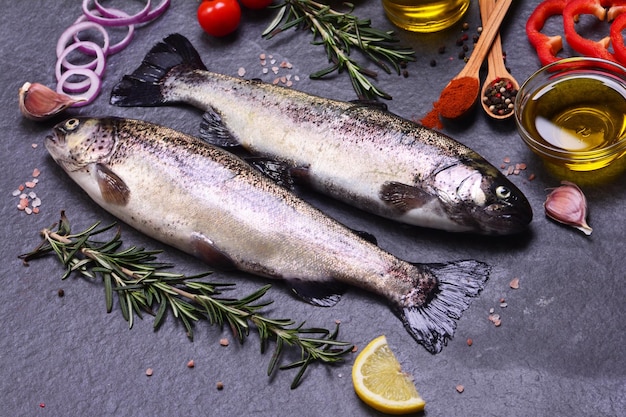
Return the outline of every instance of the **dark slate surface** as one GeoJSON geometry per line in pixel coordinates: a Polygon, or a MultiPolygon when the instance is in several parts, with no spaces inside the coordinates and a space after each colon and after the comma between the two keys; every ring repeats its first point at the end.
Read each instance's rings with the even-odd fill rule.
{"type": "MultiPolygon", "coordinates": [[[[219,339],[230,335],[210,326],[198,325],[195,342],[188,342],[180,325],[171,319],[156,333],[149,317],[130,330],[117,311],[106,315],[102,286],[73,276],[61,282],[62,267],[52,257],[23,266],[17,256],[39,243],[38,231],[55,222],[63,209],[78,230],[100,220],[109,224],[115,220],[88,199],[51,160],[42,144],[54,121],[36,123],[20,117],[16,91],[26,80],[54,86],[55,43],[61,32],[80,15],[80,1],[37,1],[4,3],[2,22],[2,119],[2,247],[0,352],[0,414],[4,416],[174,416],[379,415],[357,399],[350,380],[352,358],[335,368],[311,367],[299,389],[289,390],[292,372],[281,372],[269,379],[265,373],[269,355],[261,356],[255,334],[243,345],[219,346],[219,339]],[[28,216],[15,208],[19,200],[10,193],[30,178],[34,167],[42,171],[35,191],[42,200],[41,214],[28,216]],[[190,358],[196,362],[193,370],[185,366],[190,358]],[[144,375],[147,368],[155,370],[152,378],[144,375]],[[225,389],[217,391],[216,382],[222,381],[225,389]]],[[[361,346],[383,333],[427,402],[426,416],[619,416],[626,408],[625,311],[624,189],[620,175],[605,183],[593,183],[593,175],[580,180],[588,199],[593,235],[589,237],[545,219],[542,206],[548,188],[558,185],[563,176],[549,171],[521,142],[511,122],[494,123],[477,111],[465,123],[445,127],[445,131],[500,166],[504,158],[528,164],[526,172],[510,178],[527,194],[536,215],[527,234],[508,238],[489,238],[446,233],[399,226],[303,191],[301,195],[351,227],[373,233],[383,248],[410,261],[442,261],[471,257],[489,262],[495,268],[486,288],[460,320],[456,336],[440,355],[432,356],[414,342],[388,308],[379,300],[359,291],[350,291],[334,309],[315,308],[292,297],[284,286],[276,284],[268,296],[275,301],[270,313],[305,321],[312,326],[332,327],[337,319],[342,322],[340,337],[361,346]],[[502,317],[502,325],[496,328],[487,318],[492,307],[502,317]],[[508,283],[519,276],[520,288],[512,291],[508,283]],[[454,388],[460,384],[466,389],[460,394],[454,388]],[[503,297],[508,307],[499,307],[503,297]]],[[[248,77],[273,81],[274,74],[263,75],[258,56],[261,52],[292,63],[294,68],[280,72],[301,77],[292,88],[348,101],[355,98],[346,76],[334,76],[324,81],[309,81],[307,74],[326,65],[323,50],[310,45],[310,33],[290,31],[268,42],[259,36],[273,13],[245,11],[239,32],[223,40],[212,39],[202,33],[195,21],[196,1],[176,1],[159,21],[138,30],[131,46],[109,59],[102,93],[95,103],[69,114],[133,117],[161,123],[196,135],[201,115],[193,109],[175,107],[152,109],[110,107],[107,101],[110,88],[126,73],[134,69],[150,47],[169,33],[181,32],[196,45],[209,69],[233,75],[243,66],[248,77]]],[[[381,74],[378,84],[394,96],[389,109],[405,117],[422,117],[450,78],[463,67],[454,41],[461,35],[459,26],[434,36],[400,32],[403,41],[417,48],[419,61],[409,64],[409,78],[381,74]],[[445,55],[436,52],[441,45],[448,46],[445,55]]],[[[516,2],[505,23],[504,46],[513,73],[521,82],[540,66],[524,35],[524,23],[538,0],[516,2]]],[[[197,260],[161,245],[122,225],[125,243],[165,250],[163,260],[175,263],[180,272],[195,273],[207,269],[197,260]]],[[[382,28],[391,28],[378,1],[358,1],[356,12],[382,28]]],[[[244,295],[267,281],[239,274],[215,273],[215,278],[238,284],[234,295],[244,295]]],[[[474,1],[467,17],[472,35],[478,23],[478,4],[474,1]]]]}

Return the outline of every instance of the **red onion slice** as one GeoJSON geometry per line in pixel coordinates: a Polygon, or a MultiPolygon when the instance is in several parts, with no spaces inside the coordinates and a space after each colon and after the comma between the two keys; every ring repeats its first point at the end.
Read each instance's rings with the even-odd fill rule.
{"type": "MultiPolygon", "coordinates": [[[[163,0],[157,7],[147,13],[138,23],[146,23],[151,21],[161,16],[166,10],[169,6],[171,2],[170,0],[163,0]]],[[[94,0],[94,5],[97,10],[105,17],[113,18],[120,17],[115,13],[119,10],[102,6],[98,0],[94,0]]]]}
{"type": "Polygon", "coordinates": [[[142,23],[146,23],[151,21],[159,17],[166,11],[169,6],[171,2],[170,0],[163,0],[156,8],[152,10],[145,16],[143,21],[142,22],[142,23]]]}
{"type": "MultiPolygon", "coordinates": [[[[108,55],[112,55],[117,53],[124,49],[131,42],[134,35],[135,25],[127,25],[128,31],[126,35],[122,40],[115,44],[110,45],[108,51],[108,55]]],[[[112,13],[109,17],[117,16],[120,17],[128,17],[128,14],[120,10],[111,8],[106,10],[112,13]]],[[[93,55],[93,50],[84,48],[79,48],[81,52],[89,55],[93,55]]],[[[87,17],[85,15],[81,15],[75,22],[75,24],[87,20],[87,17]]],[[[74,41],[79,43],[79,40],[77,32],[74,36],[74,41]]]]}
{"type": "Polygon", "coordinates": [[[151,6],[151,0],[147,0],[144,9],[134,15],[126,17],[110,17],[98,16],[93,10],[100,10],[103,15],[104,13],[99,9],[90,9],[91,0],[83,0],[82,7],[84,15],[86,16],[88,20],[105,26],[126,26],[131,24],[135,24],[143,22],[143,18],[149,13],[151,6]]]}
{"type": "Polygon", "coordinates": [[[108,33],[103,26],[96,23],[89,21],[85,22],[80,22],[72,25],[63,32],[60,37],[57,43],[56,51],[57,59],[61,55],[66,48],[69,40],[71,40],[73,36],[81,31],[88,29],[94,28],[101,32],[103,36],[103,45],[101,49],[106,56],[109,52],[109,47],[110,41],[108,33]]]}
{"type": "Polygon", "coordinates": [[[61,94],[65,94],[75,99],[80,100],[72,105],[72,107],[81,107],[93,102],[100,92],[101,88],[101,81],[98,75],[94,71],[84,68],[82,69],[72,69],[65,72],[61,77],[57,85],[57,93],[61,94]],[[67,81],[70,77],[75,75],[87,77],[87,81],[89,82],[89,88],[85,93],[77,95],[68,94],[69,89],[66,92],[67,81]]]}
{"type": "MultiPolygon", "coordinates": [[[[87,69],[92,70],[97,76],[101,76],[105,68],[106,59],[102,50],[97,44],[89,41],[79,41],[66,48],[57,60],[55,68],[55,73],[58,83],[62,75],[62,67],[66,68],[70,70],[77,69],[87,69]],[[81,48],[81,47],[95,52],[97,58],[86,64],[73,64],[68,62],[66,58],[72,51],[81,48]]],[[[89,80],[85,80],[80,82],[66,82],[64,89],[73,92],[82,92],[89,88],[89,80]]]]}

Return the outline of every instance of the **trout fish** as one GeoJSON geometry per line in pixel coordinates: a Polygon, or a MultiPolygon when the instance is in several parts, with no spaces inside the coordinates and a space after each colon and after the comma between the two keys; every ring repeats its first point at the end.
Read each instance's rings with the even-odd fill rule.
{"type": "MultiPolygon", "coordinates": [[[[196,50],[184,36],[175,33],[154,46],[142,63],[131,75],[127,75],[113,88],[110,103],[120,106],[154,106],[185,102],[206,112],[201,130],[201,137],[212,144],[223,147],[240,146],[252,154],[281,164],[264,164],[262,170],[283,166],[291,178],[310,185],[315,190],[368,212],[404,223],[456,232],[468,232],[492,235],[506,235],[523,231],[532,219],[532,210],[524,194],[500,172],[476,152],[445,135],[393,114],[380,107],[356,102],[343,102],[314,96],[281,86],[208,72],[196,50]]],[[[283,174],[272,172],[273,176],[284,178],[283,174]]]]}
{"type": "Polygon", "coordinates": [[[111,118],[98,119],[77,117],[58,124],[46,138],[45,145],[52,157],[75,182],[98,204],[113,215],[146,235],[197,257],[214,267],[235,269],[260,276],[284,280],[303,299],[315,305],[330,306],[336,303],[347,286],[356,286],[384,298],[400,318],[408,332],[431,353],[438,353],[453,334],[458,320],[473,298],[479,294],[488,278],[490,267],[480,261],[464,260],[449,263],[415,264],[398,259],[375,244],[322,213],[230,152],[174,130],[138,120],[111,118]]]}

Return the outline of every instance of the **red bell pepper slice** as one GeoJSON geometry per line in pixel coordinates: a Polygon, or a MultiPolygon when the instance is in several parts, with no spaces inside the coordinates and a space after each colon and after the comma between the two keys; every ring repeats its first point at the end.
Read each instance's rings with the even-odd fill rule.
{"type": "Polygon", "coordinates": [[[626,0],[617,0],[613,1],[611,6],[607,13],[607,21],[611,22],[615,20],[620,14],[626,13],[626,0]]]}
{"type": "Polygon", "coordinates": [[[587,56],[604,59],[617,62],[614,56],[609,52],[607,48],[610,42],[610,37],[599,41],[595,41],[584,38],[576,32],[575,25],[579,15],[584,14],[590,14],[594,15],[600,20],[605,20],[607,12],[602,3],[612,3],[607,1],[595,0],[570,0],[563,11],[563,20],[565,36],[566,40],[571,47],[579,53],[587,56]]]}
{"type": "Polygon", "coordinates": [[[614,52],[615,57],[621,64],[626,66],[626,48],[622,34],[622,32],[626,27],[626,11],[618,16],[617,16],[611,25],[610,34],[611,41],[614,52]]]}
{"type": "Polygon", "coordinates": [[[560,60],[556,55],[562,48],[562,37],[558,35],[556,36],[547,36],[541,32],[548,18],[552,16],[562,14],[569,0],[545,0],[538,5],[528,19],[526,25],[526,33],[529,41],[536,51],[539,59],[542,65],[546,65],[550,63],[560,60]]]}

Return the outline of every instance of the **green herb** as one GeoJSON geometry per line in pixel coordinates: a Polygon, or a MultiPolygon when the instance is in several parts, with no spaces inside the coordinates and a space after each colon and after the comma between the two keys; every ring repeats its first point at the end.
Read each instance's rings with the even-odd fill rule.
{"type": "Polygon", "coordinates": [[[271,341],[275,341],[275,348],[268,367],[268,376],[278,369],[300,368],[291,385],[292,390],[298,386],[305,371],[311,363],[335,364],[353,349],[351,344],[337,340],[339,325],[332,331],[320,328],[305,328],[303,323],[296,325],[292,319],[275,319],[266,317],[261,310],[273,301],[258,301],[269,291],[269,284],[241,299],[220,298],[221,289],[233,284],[211,283],[199,280],[211,273],[190,276],[164,271],[172,266],[156,262],[157,251],[149,251],[135,247],[122,250],[121,234],[119,228],[113,238],[104,242],[97,241],[92,238],[113,228],[115,224],[101,228],[98,223],[79,233],[72,234],[69,221],[62,211],[57,230],[45,229],[41,232],[43,240],[34,250],[19,257],[25,262],[54,252],[66,269],[62,280],[76,272],[90,279],[102,278],[107,312],[112,312],[114,296],[118,301],[122,315],[132,329],[135,315],[141,319],[144,312],[154,315],[154,327],[158,328],[162,324],[168,310],[184,324],[189,338],[193,339],[193,323],[202,320],[222,326],[227,324],[241,344],[249,335],[251,325],[257,329],[263,354],[271,341]],[[279,366],[281,355],[286,348],[300,349],[300,359],[290,364],[279,366]]]}
{"type": "Polygon", "coordinates": [[[350,10],[346,13],[336,11],[329,6],[310,0],[285,0],[278,7],[278,13],[262,35],[267,38],[271,38],[277,34],[293,27],[298,28],[304,27],[310,29],[314,36],[313,44],[324,45],[331,66],[311,74],[311,79],[319,79],[333,72],[347,71],[355,91],[360,99],[373,99],[377,97],[392,99],[389,95],[374,85],[369,78],[376,78],[376,72],[364,68],[350,56],[352,48],[356,48],[387,73],[391,72],[388,62],[399,75],[402,64],[416,59],[414,50],[397,45],[398,41],[393,31],[384,31],[372,28],[370,19],[361,19],[350,13],[355,9],[352,3],[342,3],[350,10]]]}

